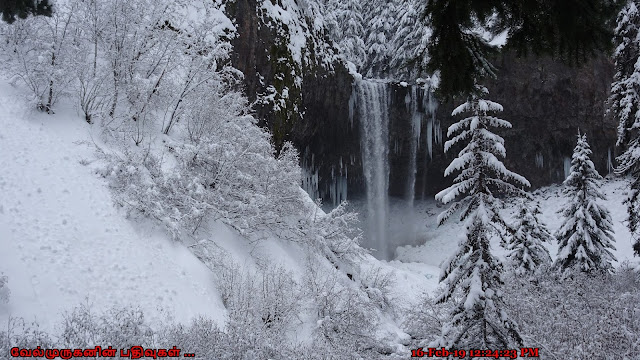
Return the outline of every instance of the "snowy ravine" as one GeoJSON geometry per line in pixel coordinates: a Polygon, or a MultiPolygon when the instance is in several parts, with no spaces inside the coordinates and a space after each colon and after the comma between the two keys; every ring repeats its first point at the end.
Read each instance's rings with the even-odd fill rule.
{"type": "Polygon", "coordinates": [[[6,325],[9,317],[22,317],[27,321],[37,320],[42,330],[49,331],[59,322],[62,312],[87,301],[97,313],[113,306],[139,306],[151,322],[165,320],[163,312],[173,315],[176,321],[186,322],[200,313],[221,323],[226,313],[209,270],[184,246],[174,244],[163,234],[143,226],[136,228],[119,213],[105,184],[89,167],[81,164],[82,160],[91,158],[95,150],[91,142],[90,131],[96,130],[78,117],[73,108],[60,106],[58,114],[53,116],[38,112],[25,100],[25,95],[2,80],[0,84],[0,201],[0,271],[9,278],[10,300],[8,304],[0,304],[0,324],[6,325]]]}

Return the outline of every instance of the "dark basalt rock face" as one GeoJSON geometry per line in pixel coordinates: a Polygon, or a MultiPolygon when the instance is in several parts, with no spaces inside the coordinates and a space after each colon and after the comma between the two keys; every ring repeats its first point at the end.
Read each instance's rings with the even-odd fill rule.
{"type": "MultiPolygon", "coordinates": [[[[328,67],[315,64],[304,64],[302,71],[302,84],[299,96],[289,98],[289,109],[294,101],[298,109],[285,114],[273,112],[271,106],[259,103],[254,104],[254,108],[261,125],[270,129],[277,149],[285,141],[292,141],[300,153],[301,161],[312,173],[317,174],[319,195],[325,203],[331,203],[330,194],[337,178],[342,177],[347,180],[349,189],[364,189],[359,144],[360,126],[356,119],[350,123],[349,107],[353,78],[342,61],[336,60],[328,67]]],[[[232,57],[232,64],[245,74],[245,89],[250,102],[256,101],[259,94],[264,94],[269,85],[282,84],[290,89],[294,88],[293,79],[282,79],[281,73],[287,75],[292,72],[277,59],[290,57],[282,43],[282,39],[272,27],[266,26],[258,14],[258,4],[256,0],[237,0],[226,5],[228,15],[235,21],[239,36],[233,40],[234,53],[232,57]]]]}
{"type": "Polygon", "coordinates": [[[504,138],[507,155],[505,165],[529,179],[533,187],[537,187],[564,180],[563,159],[572,155],[578,132],[586,133],[593,152],[592,159],[598,171],[604,176],[609,172],[608,163],[608,152],[614,158],[617,124],[614,119],[606,114],[606,104],[614,72],[612,61],[603,55],[578,68],[573,68],[547,58],[536,58],[518,59],[507,53],[496,64],[498,68],[498,80],[487,83],[491,99],[504,105],[504,112],[499,116],[513,123],[513,129],[500,131],[504,138]],[[536,156],[543,159],[541,167],[536,165],[536,156]]]}
{"type": "MultiPolygon", "coordinates": [[[[612,117],[605,117],[605,105],[613,75],[613,63],[603,55],[579,68],[573,68],[547,58],[532,57],[520,59],[510,54],[504,54],[494,62],[498,70],[498,79],[484,83],[490,91],[489,99],[504,105],[504,112],[498,116],[513,123],[513,129],[496,129],[497,133],[504,137],[507,152],[506,167],[528,178],[534,188],[564,180],[564,159],[571,157],[578,130],[587,134],[593,153],[592,159],[601,175],[608,174],[608,152],[615,156],[616,124],[612,117]]],[[[290,101],[297,102],[300,115],[292,111],[285,117],[281,114],[275,114],[269,106],[257,104],[255,108],[262,125],[271,128],[277,147],[285,140],[291,140],[299,150],[304,167],[308,170],[306,178],[308,184],[317,173],[317,193],[312,195],[321,197],[326,204],[339,199],[336,182],[346,181],[350,199],[364,196],[364,185],[360,148],[360,124],[357,116],[350,118],[350,99],[354,80],[341,62],[336,61],[331,69],[310,65],[303,69],[303,81],[299,98],[292,97],[290,101]]],[[[278,36],[274,30],[259,23],[255,0],[236,0],[233,4],[227,5],[231,17],[235,19],[239,35],[233,42],[235,52],[232,63],[245,74],[246,91],[250,101],[255,101],[257,94],[263,93],[268,85],[278,81],[278,63],[272,60],[278,51],[278,36]]],[[[411,130],[411,115],[405,100],[411,88],[391,83],[390,118],[390,196],[407,197],[407,181],[411,167],[409,157],[413,136],[411,130]]],[[[418,199],[429,197],[449,185],[453,178],[444,178],[442,174],[458,149],[444,155],[442,144],[433,143],[432,158],[426,152],[426,124],[423,122],[421,142],[417,155],[415,192],[418,199]]],[[[450,111],[464,100],[459,99],[451,103],[439,105],[436,118],[441,124],[443,141],[446,141],[446,130],[453,122],[450,111]]]]}

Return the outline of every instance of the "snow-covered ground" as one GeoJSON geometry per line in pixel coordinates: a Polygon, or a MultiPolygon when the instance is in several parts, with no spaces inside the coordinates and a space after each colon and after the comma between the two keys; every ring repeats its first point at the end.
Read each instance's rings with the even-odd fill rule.
{"type": "Polygon", "coordinates": [[[186,321],[200,313],[218,321],[224,320],[225,311],[209,270],[185,247],[175,244],[164,235],[143,224],[134,225],[114,206],[109,189],[83,160],[92,158],[94,150],[90,141],[92,128],[77,115],[72,107],[59,106],[57,115],[47,115],[33,110],[21,91],[0,80],[0,271],[9,277],[10,300],[8,304],[0,304],[0,323],[5,324],[9,316],[22,317],[28,321],[37,320],[44,331],[59,323],[62,312],[87,301],[99,312],[113,306],[139,306],[152,322],[162,320],[167,315],[173,315],[177,321],[186,321]]]}

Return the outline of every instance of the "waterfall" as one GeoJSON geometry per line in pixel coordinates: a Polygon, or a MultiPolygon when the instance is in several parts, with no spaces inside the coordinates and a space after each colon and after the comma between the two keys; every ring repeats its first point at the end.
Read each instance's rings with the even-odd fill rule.
{"type": "Polygon", "coordinates": [[[362,131],[361,140],[361,148],[363,169],[366,185],[367,209],[367,225],[368,235],[372,245],[379,251],[380,257],[388,260],[391,256],[387,240],[389,169],[389,93],[387,83],[362,80],[358,80],[355,86],[358,101],[357,108],[362,131]]]}

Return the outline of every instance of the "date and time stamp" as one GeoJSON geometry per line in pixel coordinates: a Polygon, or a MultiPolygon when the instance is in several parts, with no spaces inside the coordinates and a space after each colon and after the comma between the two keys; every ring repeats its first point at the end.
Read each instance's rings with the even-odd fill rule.
{"type": "Polygon", "coordinates": [[[467,350],[453,349],[447,349],[443,347],[441,348],[420,348],[411,350],[411,358],[420,358],[424,357],[431,358],[456,358],[460,359],[471,358],[493,358],[497,359],[504,358],[512,359],[525,358],[539,358],[539,348],[502,349],[491,350],[487,349],[471,349],[467,350]]]}

